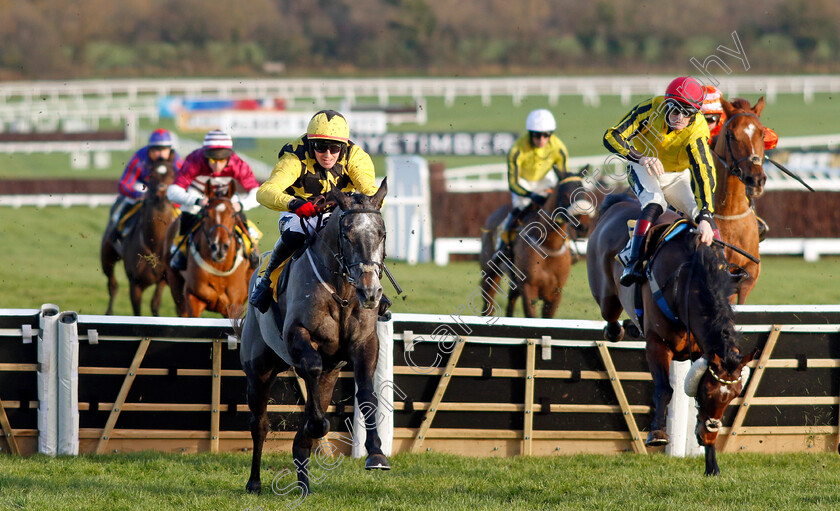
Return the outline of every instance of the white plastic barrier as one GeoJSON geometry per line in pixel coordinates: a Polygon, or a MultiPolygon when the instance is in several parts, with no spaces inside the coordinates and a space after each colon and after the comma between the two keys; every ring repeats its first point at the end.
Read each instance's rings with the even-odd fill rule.
{"type": "Polygon", "coordinates": [[[670,366],[670,381],[673,391],[673,395],[668,407],[667,424],[667,430],[671,441],[666,447],[666,453],[671,456],[680,457],[704,455],[704,447],[699,445],[697,441],[695,431],[697,419],[696,399],[685,394],[684,387],[684,382],[691,365],[691,361],[673,361],[670,366]]]}
{"type": "Polygon", "coordinates": [[[79,451],[79,419],[78,396],[79,358],[79,345],[77,329],[78,315],[74,312],[63,312],[58,316],[57,399],[58,405],[57,422],[57,454],[78,455],[79,451]]]}
{"type": "Polygon", "coordinates": [[[37,386],[39,405],[38,412],[39,452],[53,457],[57,454],[58,436],[57,426],[58,422],[58,394],[57,390],[58,360],[57,345],[58,341],[57,326],[59,310],[58,306],[54,304],[44,304],[41,308],[39,324],[40,332],[38,337],[37,352],[38,365],[37,386]]]}

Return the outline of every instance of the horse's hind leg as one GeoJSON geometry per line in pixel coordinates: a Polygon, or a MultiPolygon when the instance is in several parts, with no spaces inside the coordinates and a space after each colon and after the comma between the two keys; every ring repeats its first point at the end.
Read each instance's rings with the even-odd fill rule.
{"type": "Polygon", "coordinates": [[[110,243],[103,242],[101,250],[101,263],[103,271],[108,281],[107,286],[109,297],[108,305],[105,314],[109,315],[113,314],[113,304],[118,291],[119,286],[114,272],[116,263],[119,261],[119,257],[113,247],[110,243]]]}
{"type": "Polygon", "coordinates": [[[613,295],[598,299],[602,317],[608,322],[603,331],[605,340],[612,342],[617,342],[623,339],[625,332],[624,328],[618,320],[623,310],[623,308],[617,296],[613,295]]]}
{"type": "Polygon", "coordinates": [[[246,488],[247,492],[259,494],[261,490],[260,468],[264,443],[269,427],[269,423],[267,415],[267,404],[271,387],[277,373],[289,367],[259,338],[259,332],[246,323],[242,336],[243,344],[241,348],[242,366],[247,378],[247,397],[248,405],[252,415],[250,422],[251,433],[253,444],[252,462],[250,475],[246,488]],[[244,341],[247,337],[250,341],[244,341]]]}
{"type": "Polygon", "coordinates": [[[653,401],[655,406],[654,415],[645,444],[649,446],[665,445],[669,443],[669,439],[665,430],[667,407],[673,395],[673,389],[670,384],[669,371],[673,355],[670,349],[663,339],[652,333],[647,333],[646,356],[654,385],[653,401]]]}
{"type": "Polygon", "coordinates": [[[360,348],[351,352],[351,357],[354,368],[354,377],[357,388],[356,399],[365,424],[366,434],[365,446],[368,453],[365,465],[366,470],[377,469],[390,470],[389,462],[381,449],[381,440],[378,434],[376,421],[377,421],[378,400],[373,385],[373,377],[378,357],[378,344],[374,333],[368,340],[361,343],[360,348]]]}

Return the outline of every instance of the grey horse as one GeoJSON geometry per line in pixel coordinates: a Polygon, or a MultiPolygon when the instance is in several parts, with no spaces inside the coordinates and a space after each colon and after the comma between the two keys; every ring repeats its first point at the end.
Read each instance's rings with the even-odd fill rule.
{"type": "MultiPolygon", "coordinates": [[[[362,194],[347,195],[333,190],[328,197],[338,206],[302,256],[289,262],[289,280],[285,291],[264,315],[249,305],[242,328],[241,364],[248,381],[248,404],[252,413],[251,430],[254,447],[250,477],[245,489],[251,493],[261,493],[260,469],[263,445],[268,431],[267,405],[270,389],[276,375],[292,366],[305,383],[307,394],[303,419],[293,441],[293,456],[298,476],[298,484],[304,495],[310,492],[308,464],[314,440],[326,436],[330,425],[325,415],[341,368],[349,361],[353,365],[357,402],[366,405],[375,412],[365,414],[367,460],[365,469],[390,469],[376,429],[376,398],[373,385],[373,374],[377,364],[379,345],[376,329],[378,305],[383,292],[380,280],[385,254],[385,226],[380,210],[387,191],[387,184],[384,180],[377,193],[370,197],[362,194]]],[[[251,278],[250,289],[254,287],[257,272],[251,278]]]]}

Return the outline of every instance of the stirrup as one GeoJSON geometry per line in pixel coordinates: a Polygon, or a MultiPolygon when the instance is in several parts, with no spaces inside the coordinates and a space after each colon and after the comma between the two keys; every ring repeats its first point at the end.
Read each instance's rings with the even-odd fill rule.
{"type": "Polygon", "coordinates": [[[249,298],[249,304],[258,309],[262,313],[266,313],[271,304],[272,299],[271,290],[271,283],[270,278],[261,277],[255,287],[249,298]]]}
{"type": "Polygon", "coordinates": [[[625,287],[629,287],[633,284],[639,284],[643,282],[645,278],[642,272],[643,264],[641,260],[634,261],[625,268],[619,280],[620,284],[625,287]]]}

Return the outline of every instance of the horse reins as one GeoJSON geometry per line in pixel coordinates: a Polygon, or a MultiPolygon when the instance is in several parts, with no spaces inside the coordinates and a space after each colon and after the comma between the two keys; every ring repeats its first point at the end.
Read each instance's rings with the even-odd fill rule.
{"type": "MultiPolygon", "coordinates": [[[[205,261],[193,244],[189,245],[197,264],[205,271],[215,276],[226,277],[234,273],[238,267],[244,260],[243,256],[240,249],[242,247],[236,249],[236,256],[231,268],[223,271],[216,268],[205,261]]],[[[208,230],[203,224],[203,219],[208,217],[206,211],[209,207],[209,203],[202,211],[202,224],[200,230],[204,236],[208,243],[212,244],[211,239],[212,234],[218,229],[223,229],[227,234],[229,238],[235,241],[236,237],[228,227],[218,222],[208,230]]],[[[224,201],[232,204],[232,200],[228,198],[216,197],[210,200],[217,201],[224,201]]]]}

